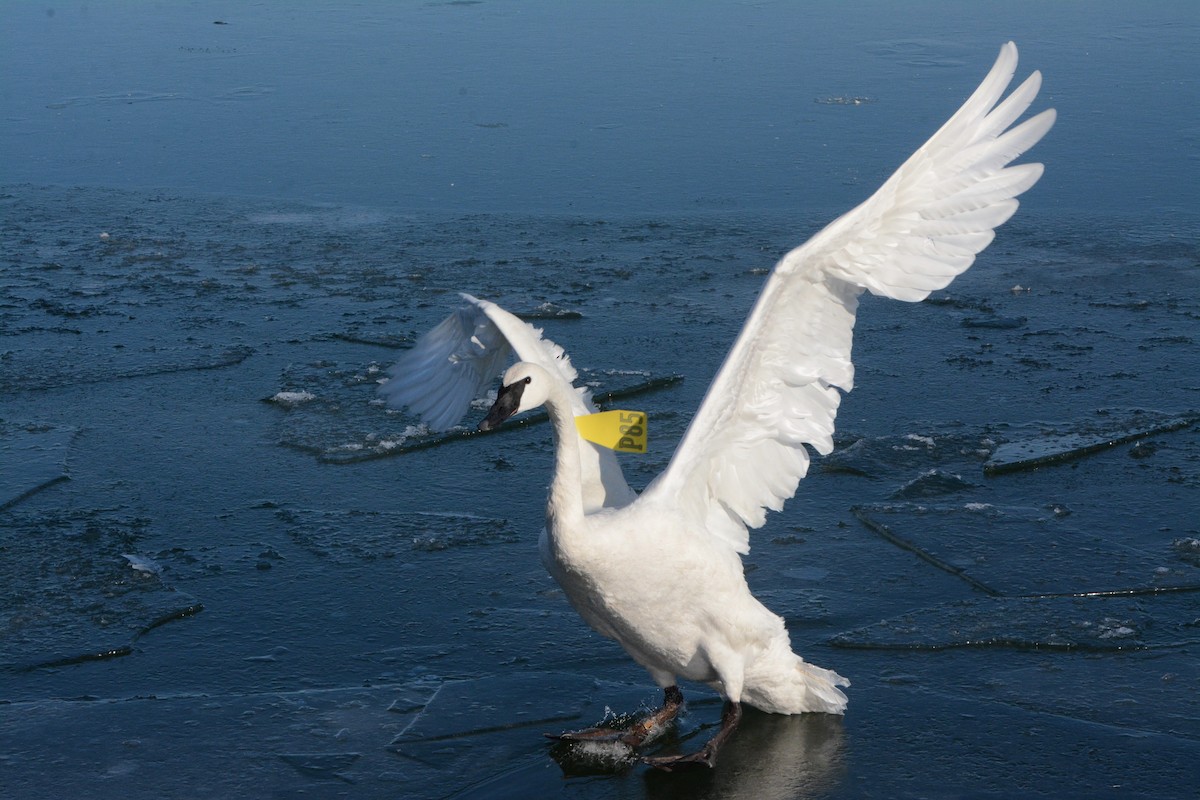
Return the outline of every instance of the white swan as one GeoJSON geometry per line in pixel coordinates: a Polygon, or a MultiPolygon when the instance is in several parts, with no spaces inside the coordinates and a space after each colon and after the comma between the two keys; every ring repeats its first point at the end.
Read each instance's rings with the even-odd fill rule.
{"type": "Polygon", "coordinates": [[[515,414],[545,405],[558,445],[541,546],[543,561],[579,614],[598,632],[616,640],[664,688],[664,707],[626,732],[596,729],[564,734],[565,739],[616,738],[635,747],[676,714],[683,701],[677,679],[707,683],[727,699],[721,729],[702,749],[689,755],[642,759],[665,770],[688,764],[713,765],[719,748],[737,725],[743,702],[773,713],[844,712],[848,681],[793,654],[784,621],[751,596],[739,556],[749,550],[748,529],[764,525],[766,509],[777,510],[793,495],[810,462],[806,446],[828,455],[841,392],[852,389],[851,339],[858,297],[864,290],[905,301],[921,300],[968,268],[1042,173],[1041,164],[1007,165],[1042,138],[1056,119],[1051,109],[1011,128],[1034,100],[1042,80],[1036,71],[1001,103],[1017,65],[1017,48],[1009,42],[976,92],[873,196],[779,260],[665,471],[637,497],[626,485],[613,454],[580,438],[573,419],[594,410],[586,390],[573,387],[575,373],[562,349],[496,305],[467,296],[468,305],[425,336],[396,364],[382,390],[392,403],[408,405],[434,427],[455,425],[514,350],[520,361],[505,372],[497,399],[479,429],[491,429],[515,414]]]}

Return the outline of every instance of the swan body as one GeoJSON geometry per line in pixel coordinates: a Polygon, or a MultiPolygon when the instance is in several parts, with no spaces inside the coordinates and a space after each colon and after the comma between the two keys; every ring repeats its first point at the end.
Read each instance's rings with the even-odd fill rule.
{"type": "Polygon", "coordinates": [[[496,305],[464,295],[467,305],[420,340],[396,366],[382,390],[392,403],[411,406],[431,427],[455,424],[512,353],[520,360],[505,372],[496,400],[480,429],[491,429],[512,415],[545,405],[558,443],[541,544],[542,561],[580,615],[598,632],[617,641],[665,691],[663,709],[630,733],[590,729],[566,738],[616,737],[630,745],[642,744],[654,726],[671,718],[682,703],[678,679],[707,683],[727,700],[721,731],[697,754],[644,759],[662,768],[714,763],[717,750],[737,725],[742,702],[772,713],[844,712],[849,681],[794,654],[783,621],[754,598],[745,581],[740,556],[749,550],[749,533],[793,495],[809,464],[808,447],[827,455],[841,393],[852,389],[851,335],[859,296],[863,291],[918,302],[968,268],[1018,206],[1016,198],[1042,175],[1041,164],[1008,165],[1043,137],[1056,119],[1051,109],[1013,126],[1039,92],[1037,71],[1002,101],[1016,69],[1018,51],[1010,41],[976,92],[873,196],[779,260],[665,471],[638,496],[628,488],[613,454],[580,438],[573,417],[595,411],[587,391],[573,386],[575,373],[562,349],[496,305]]]}

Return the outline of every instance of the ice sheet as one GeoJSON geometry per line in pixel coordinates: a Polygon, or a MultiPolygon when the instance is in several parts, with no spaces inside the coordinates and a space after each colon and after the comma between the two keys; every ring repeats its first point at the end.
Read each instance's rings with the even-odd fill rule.
{"type": "MultiPolygon", "coordinates": [[[[653,453],[625,462],[632,483],[644,483],[666,464],[774,258],[826,219],[823,214],[693,213],[599,218],[459,213],[420,215],[286,202],[17,187],[4,199],[12,258],[0,263],[0,357],[48,384],[4,396],[4,419],[82,428],[68,459],[71,477],[15,507],[34,516],[65,508],[109,508],[108,517],[151,519],[139,541],[106,551],[124,576],[174,585],[206,604],[206,613],[133,642],[136,657],[0,675],[0,757],[6,781],[33,798],[118,786],[123,795],[147,797],[209,785],[221,797],[266,787],[283,794],[538,796],[540,788],[592,797],[773,792],[780,796],[923,796],[972,776],[1034,796],[1106,790],[1125,780],[1165,798],[1197,756],[1191,593],[1093,599],[996,597],[992,593],[1157,589],[1196,573],[1197,426],[1154,434],[1050,468],[984,476],[983,464],[1002,444],[1142,423],[1160,403],[1167,419],[1196,404],[1188,338],[1197,321],[1194,225],[1141,217],[1125,227],[1095,217],[1019,216],[975,268],[931,303],[909,306],[864,297],[855,340],[856,389],[842,401],[837,455],[815,461],[796,498],[755,535],[746,571],[757,596],[785,619],[804,657],[852,678],[850,714],[827,736],[801,732],[818,720],[750,716],[710,782],[661,783],[641,767],[579,779],[587,764],[558,761],[536,725],[481,733],[465,721],[442,729],[453,738],[419,743],[434,762],[444,745],[449,769],[431,769],[386,749],[442,683],[482,681],[459,699],[519,709],[579,711],[581,724],[658,703],[654,682],[613,643],[589,631],[538,565],[536,542],[552,454],[550,430],[536,425],[331,467],[334,457],[279,444],[372,446],[420,430],[372,402],[378,371],[454,306],[461,288],[533,315],[601,388],[686,376],[635,401],[651,414],[653,453]],[[870,531],[848,509],[883,504],[904,507],[880,520],[946,571],[870,531]],[[141,367],[193,366],[230,346],[253,349],[244,360],[213,369],[136,374],[141,367]],[[1001,511],[991,539],[968,512],[944,518],[912,511],[922,504],[1001,511]],[[578,706],[521,675],[567,674],[584,686],[578,706]],[[1036,550],[1046,530],[1060,531],[1074,558],[1036,550]],[[587,689],[595,680],[630,687],[628,697],[587,689]],[[830,647],[838,632],[860,636],[863,647],[830,647]],[[83,694],[103,700],[70,704],[49,700],[83,694]]],[[[686,687],[690,713],[663,747],[696,745],[719,719],[719,700],[707,687],[686,687]]],[[[434,731],[451,707],[438,702],[422,723],[434,731]]]]}
{"type": "Polygon", "coordinates": [[[68,477],[66,460],[73,440],[78,430],[72,427],[49,425],[17,424],[0,420],[0,512],[12,507],[27,497],[68,477]]]}
{"type": "Polygon", "coordinates": [[[136,349],[111,351],[94,360],[83,363],[63,363],[62,352],[71,348],[68,343],[26,349],[16,358],[8,360],[0,371],[0,392],[32,391],[114,380],[121,380],[199,370],[217,369],[240,364],[253,353],[252,347],[217,343],[182,346],[147,345],[136,349]]]}
{"type": "Polygon", "coordinates": [[[411,558],[414,551],[436,551],[451,548],[492,545],[516,541],[517,534],[507,520],[455,513],[402,513],[359,511],[329,511],[305,509],[280,509],[274,515],[296,542],[313,553],[340,563],[353,563],[384,558],[411,558]]]}
{"type": "Polygon", "coordinates": [[[3,666],[21,669],[61,665],[128,654],[139,637],[165,622],[193,615],[203,608],[198,600],[167,585],[159,573],[135,568],[127,554],[135,553],[149,521],[101,510],[67,512],[23,513],[11,510],[0,514],[0,637],[4,640],[3,666]]]}
{"type": "Polygon", "coordinates": [[[1195,616],[1200,597],[1196,592],[1179,592],[1150,597],[999,597],[960,601],[928,607],[836,635],[831,642],[839,647],[934,650],[957,647],[1008,647],[1038,649],[1074,649],[1108,651],[1153,648],[1179,648],[1200,643],[1200,617],[1195,616]]]}
{"type": "Polygon", "coordinates": [[[270,787],[271,793],[327,795],[357,785],[376,795],[404,795],[413,778],[385,747],[390,738],[412,721],[416,709],[396,707],[399,697],[426,701],[435,687],[413,684],[229,695],[170,695],[84,701],[50,699],[14,704],[13,714],[0,717],[0,749],[4,751],[5,790],[19,796],[39,796],[44,769],[54,767],[57,795],[120,794],[125,797],[162,797],[165,787],[187,785],[189,797],[253,797],[270,787]],[[39,736],[29,736],[31,720],[36,720],[39,736]]]}

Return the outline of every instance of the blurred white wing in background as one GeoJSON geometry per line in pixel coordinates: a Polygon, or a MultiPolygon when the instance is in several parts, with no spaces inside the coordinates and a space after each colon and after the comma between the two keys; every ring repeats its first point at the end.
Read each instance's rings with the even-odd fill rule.
{"type": "MultiPolygon", "coordinates": [[[[563,348],[543,336],[541,331],[493,303],[463,294],[466,303],[422,337],[388,370],[389,378],[379,389],[390,407],[408,406],[431,430],[440,431],[454,427],[463,419],[475,399],[485,396],[515,353],[517,360],[536,363],[572,385],[578,376],[563,348]]],[[[585,504],[590,510],[627,504],[636,497],[625,480],[614,453],[580,438],[585,504]]],[[[574,414],[579,416],[596,412],[589,392],[581,386],[572,396],[574,414]]]]}

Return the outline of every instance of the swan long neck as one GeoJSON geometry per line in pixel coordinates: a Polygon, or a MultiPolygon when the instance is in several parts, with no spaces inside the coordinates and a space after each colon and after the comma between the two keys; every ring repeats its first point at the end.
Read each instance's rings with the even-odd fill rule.
{"type": "Polygon", "coordinates": [[[580,449],[571,404],[565,394],[569,389],[556,387],[545,404],[554,429],[557,444],[555,466],[547,503],[547,529],[553,531],[568,528],[574,523],[582,523],[584,512],[582,492],[582,473],[580,449]]]}

